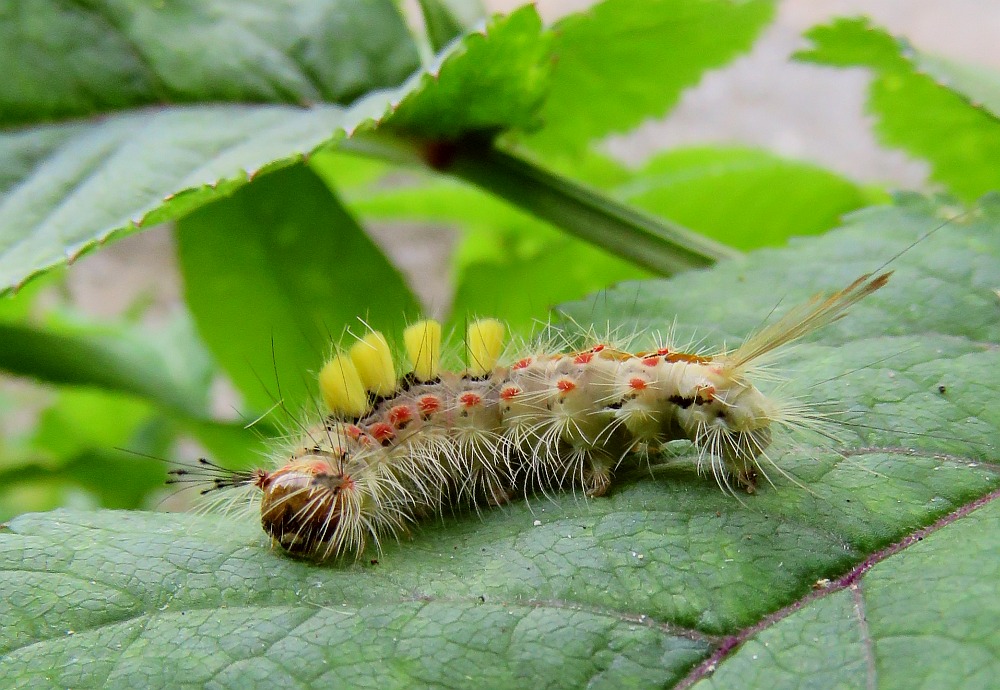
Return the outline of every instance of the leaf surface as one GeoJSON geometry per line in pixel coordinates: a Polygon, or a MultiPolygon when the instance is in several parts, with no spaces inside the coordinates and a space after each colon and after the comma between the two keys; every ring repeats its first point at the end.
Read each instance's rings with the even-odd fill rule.
{"type": "Polygon", "coordinates": [[[863,688],[875,674],[878,686],[982,687],[996,670],[996,580],[1000,547],[997,452],[1000,333],[994,289],[1000,284],[1000,208],[987,198],[975,215],[954,220],[910,248],[951,209],[920,198],[902,198],[896,206],[855,213],[843,230],[664,281],[625,284],[593,303],[566,306],[570,314],[653,328],[669,325],[675,313],[711,343],[737,339],[757,327],[781,293],[789,295],[777,312],[821,289],[838,288],[904,249],[888,286],[855,307],[851,315],[808,339],[780,362],[795,375],[791,390],[816,405],[832,402],[841,411],[838,448],[806,436],[776,445],[772,457],[782,470],[754,496],[730,497],[695,472],[693,457],[682,447],[650,473],[621,473],[610,497],[587,501],[570,493],[428,523],[413,536],[359,562],[314,566],[271,551],[253,518],[65,511],[19,517],[0,531],[0,676],[4,683],[98,687],[181,685],[328,687],[336,682],[394,687],[421,685],[505,687],[530,681],[554,687],[689,686],[697,682],[792,688],[819,678],[863,688]]]}
{"type": "Polygon", "coordinates": [[[883,200],[877,192],[869,191],[834,173],[809,163],[782,158],[762,150],[718,146],[675,149],[653,157],[626,182],[615,187],[616,196],[736,248],[747,250],[783,244],[791,237],[821,233],[834,227],[846,213],[883,200]]]}

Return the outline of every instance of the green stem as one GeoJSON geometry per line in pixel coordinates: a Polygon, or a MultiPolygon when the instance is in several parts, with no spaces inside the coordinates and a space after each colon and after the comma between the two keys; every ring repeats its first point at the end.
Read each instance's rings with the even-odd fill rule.
{"type": "Polygon", "coordinates": [[[709,266],[720,260],[738,256],[739,252],[680,226],[660,219],[612,199],[598,191],[541,168],[526,160],[504,152],[490,145],[468,145],[464,142],[456,145],[451,157],[440,166],[445,171],[495,194],[568,232],[661,275],[669,275],[682,271],[709,266]]]}

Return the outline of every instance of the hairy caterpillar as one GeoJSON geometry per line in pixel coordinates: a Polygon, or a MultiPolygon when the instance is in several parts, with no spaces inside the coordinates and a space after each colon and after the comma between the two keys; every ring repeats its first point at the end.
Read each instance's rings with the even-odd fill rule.
{"type": "Polygon", "coordinates": [[[401,378],[386,337],[374,330],[331,358],[319,373],[319,387],[329,413],[318,425],[306,428],[277,468],[232,473],[203,461],[203,471],[173,470],[175,482],[211,476],[214,489],[243,486],[259,494],[261,526],[277,545],[292,555],[321,560],[362,553],[368,544],[401,534],[412,523],[456,504],[495,505],[509,501],[516,491],[574,487],[595,498],[608,492],[615,468],[628,456],[641,456],[671,440],[689,439],[699,450],[698,470],[710,472],[722,488],[754,490],[758,475],[765,475],[774,428],[795,419],[794,409],[763,394],[753,383],[753,368],[764,356],[843,316],[852,305],[885,285],[891,273],[865,274],[842,290],[813,298],[753,335],[734,351],[707,355],[676,350],[668,344],[649,351],[632,352],[604,341],[578,351],[554,338],[508,364],[503,364],[504,326],[493,319],[477,321],[467,328],[465,371],[441,369],[441,326],[433,321],[420,321],[405,330],[406,372],[401,378]]]}

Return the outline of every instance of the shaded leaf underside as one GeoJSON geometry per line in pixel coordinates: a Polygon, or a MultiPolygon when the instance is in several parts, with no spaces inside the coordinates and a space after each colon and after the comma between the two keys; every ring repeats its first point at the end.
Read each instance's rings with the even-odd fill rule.
{"type": "MultiPolygon", "coordinates": [[[[69,511],[20,517],[0,532],[0,650],[0,679],[85,687],[105,685],[327,686],[333,683],[505,687],[530,681],[553,687],[706,684],[787,687],[818,677],[824,685],[982,687],[997,671],[995,583],[1000,567],[996,407],[1000,353],[994,289],[1000,284],[999,214],[987,201],[976,218],[955,220],[899,257],[891,284],[785,358],[798,392],[817,405],[831,401],[844,413],[839,452],[806,439],[778,445],[773,458],[787,472],[754,496],[732,498],[696,474],[690,456],[682,452],[654,473],[620,477],[610,498],[587,501],[571,494],[445,519],[359,563],[318,566],[290,560],[270,550],[254,518],[69,511]]],[[[783,309],[819,289],[838,287],[896,253],[940,221],[928,201],[904,198],[899,206],[857,214],[846,229],[786,249],[762,252],[675,280],[624,285],[593,302],[566,307],[579,321],[666,325],[674,312],[713,342],[737,338],[755,327],[774,303],[775,275],[787,274],[783,309]]]]}

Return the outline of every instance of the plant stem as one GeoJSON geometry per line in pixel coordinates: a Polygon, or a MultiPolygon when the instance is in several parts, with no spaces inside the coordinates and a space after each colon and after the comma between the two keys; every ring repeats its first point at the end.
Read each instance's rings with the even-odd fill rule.
{"type": "Polygon", "coordinates": [[[462,142],[457,144],[446,162],[442,161],[441,169],[497,195],[568,232],[661,275],[670,275],[682,271],[709,266],[720,260],[738,256],[739,252],[680,226],[663,220],[612,199],[601,192],[546,170],[529,161],[499,150],[492,145],[462,142]]]}

